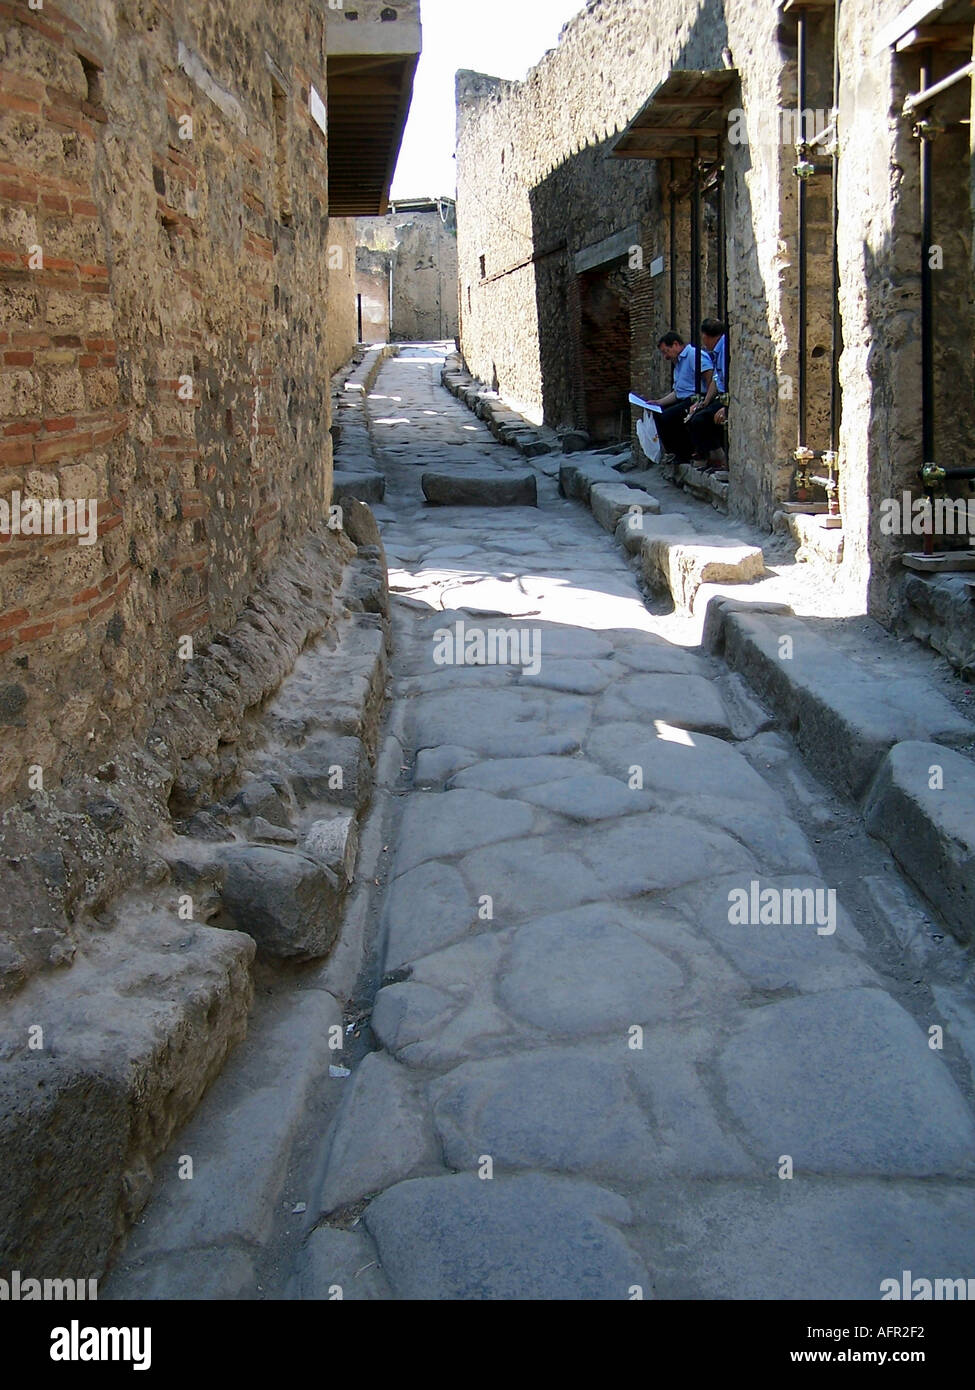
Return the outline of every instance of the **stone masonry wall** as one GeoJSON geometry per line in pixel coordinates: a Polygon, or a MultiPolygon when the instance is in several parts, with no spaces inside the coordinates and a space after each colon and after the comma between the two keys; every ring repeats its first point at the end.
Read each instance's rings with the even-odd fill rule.
{"type": "MultiPolygon", "coordinates": [[[[797,106],[796,16],[770,0],[592,0],[564,30],[559,45],[519,85],[465,72],[458,79],[458,205],[463,351],[470,369],[531,419],[556,426],[580,422],[581,381],[574,254],[613,234],[637,226],[645,264],[669,253],[669,168],[663,163],[613,160],[611,142],[673,69],[738,69],[747,141],[725,143],[725,206],[731,363],[730,507],[750,520],[768,525],[778,501],[792,495],[798,427],[798,253],[794,134],[775,135],[775,122],[797,106]]],[[[851,612],[870,610],[886,622],[897,618],[899,553],[919,542],[880,534],[880,503],[906,489],[917,495],[921,462],[919,152],[902,111],[904,96],[918,85],[918,55],[874,51],[879,29],[904,11],[903,0],[844,0],[839,48],[841,65],[839,231],[842,417],[841,476],[846,550],[839,579],[851,612]]],[[[957,127],[935,143],[935,235],[946,261],[935,277],[937,454],[950,467],[969,448],[973,326],[971,147],[957,127]]],[[[828,172],[809,182],[808,446],[828,448],[832,293],[832,195],[828,172]]],[[[633,321],[630,368],[635,391],[659,394],[669,385],[652,345],[666,326],[689,332],[688,162],[677,160],[672,173],[677,191],[677,306],[670,305],[669,264],[651,281],[648,323],[645,298],[633,321]]],[[[826,113],[832,105],[833,13],[809,11],[809,107],[826,113]]],[[[941,120],[964,118],[971,92],[964,85],[937,103],[941,120]]],[[[935,79],[961,65],[966,55],[946,51],[936,56],[935,79]]]]}
{"type": "Polygon", "coordinates": [[[269,10],[262,0],[218,0],[201,7],[186,0],[66,0],[36,13],[20,2],[0,8],[0,291],[2,295],[0,493],[96,500],[98,543],[15,535],[0,547],[0,718],[14,735],[0,743],[0,801],[26,793],[27,766],[40,764],[49,778],[99,759],[101,750],[145,723],[153,697],[180,679],[179,637],[203,641],[234,618],[247,594],[285,548],[324,512],[330,484],[328,380],[336,349],[325,324],[329,292],[326,141],[309,112],[310,86],[325,96],[322,0],[269,10]]]}
{"type": "MultiPolygon", "coordinates": [[[[386,277],[386,296],[388,304],[388,258],[393,257],[393,297],[390,341],[434,341],[455,339],[458,332],[457,291],[457,246],[456,227],[451,208],[445,223],[438,210],[405,210],[382,217],[356,219],[360,272],[368,280],[383,272],[386,277]]],[[[371,282],[359,286],[378,307],[377,286],[371,282]]],[[[384,341],[378,335],[369,340],[384,341]]]]}
{"type": "MultiPolygon", "coordinates": [[[[649,281],[651,260],[669,253],[667,206],[660,196],[667,174],[650,161],[613,159],[611,143],[673,68],[706,69],[739,68],[750,139],[763,112],[779,109],[785,75],[776,6],[756,6],[741,0],[592,0],[565,29],[559,44],[519,85],[465,73],[458,78],[458,213],[463,349],[469,367],[530,418],[557,426],[578,422],[580,362],[572,351],[575,254],[631,227],[637,227],[647,285],[633,286],[639,312],[632,316],[631,369],[634,390],[663,394],[670,377],[656,350],[656,338],[670,325],[689,335],[690,323],[669,323],[668,272],[649,281]]],[[[728,268],[733,377],[733,453],[738,462],[737,507],[748,516],[769,520],[774,496],[787,494],[795,439],[794,406],[779,399],[778,380],[789,371],[789,330],[795,306],[788,300],[790,228],[783,221],[783,185],[789,166],[776,145],[758,163],[746,146],[728,149],[725,198],[730,237],[728,268]]],[[[687,201],[681,198],[677,238],[686,238],[687,201]]],[[[677,168],[677,181],[687,183],[687,162],[677,168]]],[[[702,314],[716,313],[717,303],[703,302],[702,314]]]]}
{"type": "Polygon", "coordinates": [[[300,646],[329,624],[329,587],[340,583],[347,554],[325,523],[331,496],[330,371],[354,342],[351,223],[328,221],[326,136],[311,114],[312,86],[325,100],[324,0],[271,8],[262,0],[64,0],[0,5],[0,500],[12,512],[15,497],[85,501],[81,519],[98,516],[90,535],[0,534],[0,854],[6,888],[0,918],[0,990],[17,987],[39,967],[71,960],[71,937],[144,867],[138,856],[174,797],[184,806],[233,782],[244,715],[267,698],[286,672],[268,646],[285,625],[300,646]],[[264,648],[237,663],[239,622],[264,648]],[[215,686],[193,664],[202,656],[215,686]]]}
{"type": "Polygon", "coordinates": [[[327,315],[325,320],[330,374],[332,375],[351,359],[358,339],[355,279],[355,218],[333,218],[329,223],[327,315]]]}

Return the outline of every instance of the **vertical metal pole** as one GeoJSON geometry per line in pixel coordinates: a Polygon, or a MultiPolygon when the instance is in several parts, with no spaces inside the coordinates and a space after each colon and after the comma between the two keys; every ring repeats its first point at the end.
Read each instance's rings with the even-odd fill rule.
{"type": "MultiPolygon", "coordinates": [[[[806,361],[808,336],[807,233],[807,214],[806,181],[801,177],[798,181],[798,233],[797,252],[799,276],[798,330],[798,445],[801,449],[806,443],[808,408],[807,365],[806,361]]],[[[800,10],[798,18],[798,102],[797,137],[800,142],[805,140],[804,118],[807,102],[807,33],[805,12],[800,10]]]]}
{"type": "Polygon", "coordinates": [[[830,448],[836,453],[839,448],[840,416],[840,394],[839,361],[841,346],[840,315],[839,233],[839,117],[841,74],[840,51],[840,18],[841,0],[835,0],[834,22],[833,143],[832,170],[832,196],[833,200],[832,233],[832,278],[830,448]]]}
{"type": "Polygon", "coordinates": [[[677,275],[676,252],[677,231],[674,159],[669,160],[669,188],[670,210],[669,246],[670,268],[670,329],[677,329],[677,275]]]}
{"type": "Polygon", "coordinates": [[[359,344],[363,342],[363,298],[360,293],[357,297],[358,340],[359,344]]]}
{"type": "Polygon", "coordinates": [[[692,185],[691,214],[691,255],[692,267],[691,290],[691,318],[690,341],[695,344],[695,393],[701,395],[701,363],[699,341],[699,335],[701,312],[701,208],[699,154],[699,143],[695,138],[695,148],[692,185]]]}
{"type": "MultiPolygon", "coordinates": [[[[921,258],[922,398],[922,463],[934,462],[935,440],[934,341],[933,308],[933,276],[930,253],[933,242],[933,156],[932,141],[922,136],[920,140],[921,258]]],[[[933,57],[931,49],[925,49],[920,76],[920,91],[931,85],[933,74],[933,57]]]]}
{"type": "Polygon", "coordinates": [[[717,317],[727,325],[727,257],[725,237],[725,213],[724,200],[725,194],[723,152],[719,147],[718,153],[717,192],[717,292],[718,296],[717,317]]]}

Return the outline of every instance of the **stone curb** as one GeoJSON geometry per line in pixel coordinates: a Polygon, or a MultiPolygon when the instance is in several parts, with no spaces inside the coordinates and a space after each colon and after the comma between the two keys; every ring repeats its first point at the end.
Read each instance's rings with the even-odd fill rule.
{"type": "Polygon", "coordinates": [[[905,741],[888,752],[867,795],[864,807],[866,825],[870,834],[886,843],[900,865],[928,900],[936,906],[959,940],[968,945],[975,937],[975,763],[960,754],[935,743],[905,741]]]}
{"type": "Polygon", "coordinates": [[[447,358],[441,376],[443,387],[487,424],[495,438],[503,444],[513,446],[526,457],[540,457],[553,452],[553,446],[543,433],[511,408],[486,386],[471,376],[463,366],[462,359],[455,354],[447,358]]]}
{"type": "Polygon", "coordinates": [[[817,634],[785,605],[763,602],[753,604],[720,595],[708,604],[701,649],[724,657],[789,730],[811,769],[847,798],[859,804],[868,833],[886,843],[897,861],[963,944],[973,941],[975,896],[975,762],[954,749],[975,746],[975,726],[961,716],[945,698],[921,679],[901,676],[896,669],[862,668],[817,634]],[[940,768],[940,786],[930,782],[940,768]]]}

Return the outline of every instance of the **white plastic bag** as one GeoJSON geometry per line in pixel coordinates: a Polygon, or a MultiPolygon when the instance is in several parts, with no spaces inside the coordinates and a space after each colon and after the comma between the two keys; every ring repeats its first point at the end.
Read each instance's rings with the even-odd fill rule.
{"type": "Polygon", "coordinates": [[[661,448],[660,442],[652,412],[647,411],[637,423],[636,430],[639,443],[644,453],[653,464],[659,463],[661,448]]]}

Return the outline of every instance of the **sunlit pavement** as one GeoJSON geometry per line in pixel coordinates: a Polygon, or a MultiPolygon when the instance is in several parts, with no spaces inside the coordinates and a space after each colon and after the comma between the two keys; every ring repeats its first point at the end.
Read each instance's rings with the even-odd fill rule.
{"type": "Polygon", "coordinates": [[[443,348],[409,347],[383,367],[368,407],[388,489],[380,517],[395,598],[394,700],[406,705],[405,794],[393,839],[373,1028],[379,1047],[358,1065],[331,1136],[318,1205],[323,1223],[305,1245],[296,1279],[305,1297],[340,1285],[346,1298],[880,1298],[883,1280],[965,1274],[975,1235],[975,1125],[958,1064],[931,1047],[923,1006],[830,887],[831,875],[783,794],[779,768],[795,755],[781,734],[740,730],[726,704],[720,664],[657,637],[632,573],[587,512],[561,498],[539,459],[539,507],[428,507],[420,490],[423,470],[525,470],[526,465],[439,386],[443,348]]]}

